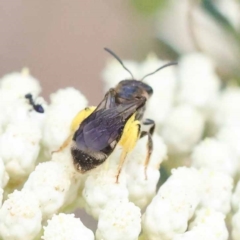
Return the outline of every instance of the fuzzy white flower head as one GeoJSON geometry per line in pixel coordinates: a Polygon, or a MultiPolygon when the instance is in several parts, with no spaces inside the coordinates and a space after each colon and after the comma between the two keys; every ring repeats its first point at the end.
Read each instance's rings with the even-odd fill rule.
{"type": "Polygon", "coordinates": [[[164,239],[172,239],[172,237],[178,233],[182,233],[182,232],[186,231],[188,224],[188,220],[189,216],[187,211],[183,208],[179,208],[177,211],[172,205],[171,202],[165,199],[160,199],[155,196],[150,204],[149,204],[145,213],[143,216],[143,223],[142,228],[145,239],[151,240],[164,239]]]}
{"type": "MultiPolygon", "coordinates": [[[[104,90],[107,91],[111,88],[116,86],[120,81],[132,78],[130,74],[123,68],[119,62],[114,59],[113,60],[111,59],[107,64],[105,68],[102,73],[102,76],[104,84],[104,90]]],[[[130,71],[136,79],[141,78],[141,72],[139,72],[139,65],[137,62],[126,60],[123,61],[124,64],[130,71]]]]}
{"type": "Polygon", "coordinates": [[[203,232],[204,232],[204,229],[211,229],[211,232],[214,234],[214,238],[212,239],[227,240],[229,236],[227,227],[225,221],[225,215],[220,212],[214,210],[210,208],[204,208],[197,211],[196,214],[194,221],[191,223],[190,228],[190,229],[194,227],[201,227],[203,232]]]}
{"type": "Polygon", "coordinates": [[[168,117],[163,127],[161,136],[162,136],[169,149],[169,153],[174,155],[179,154],[185,154],[189,153],[192,149],[198,142],[201,138],[203,133],[205,120],[203,115],[195,108],[188,105],[180,105],[174,108],[168,117]]]}
{"type": "Polygon", "coordinates": [[[40,204],[41,210],[43,215],[43,219],[46,219],[50,217],[60,209],[64,203],[66,197],[70,186],[70,178],[68,173],[65,167],[61,163],[55,162],[49,161],[51,162],[40,163],[36,168],[30,175],[24,186],[23,190],[29,190],[38,200],[40,204]]]}
{"type": "Polygon", "coordinates": [[[217,98],[220,85],[220,80],[217,76],[214,70],[213,62],[206,55],[199,53],[192,53],[183,56],[180,60],[178,69],[179,85],[179,89],[178,96],[177,100],[181,103],[185,103],[198,107],[207,113],[209,112],[215,103],[217,98]]]}
{"type": "Polygon", "coordinates": [[[238,181],[236,187],[232,196],[232,200],[231,198],[232,203],[232,207],[233,211],[236,211],[234,212],[238,211],[240,202],[240,181],[238,181]]]}
{"type": "MultiPolygon", "coordinates": [[[[233,240],[237,240],[240,239],[240,209],[238,205],[238,211],[233,215],[232,220],[232,238],[233,240]]],[[[239,200],[238,203],[239,205],[239,200]]]]}
{"type": "Polygon", "coordinates": [[[144,164],[146,160],[147,156],[147,144],[148,138],[147,136],[139,140],[137,144],[132,152],[128,154],[126,161],[125,171],[127,176],[127,187],[129,191],[129,197],[130,201],[134,202],[138,207],[143,208],[151,201],[156,192],[156,188],[158,181],[160,177],[160,172],[159,170],[161,162],[166,159],[167,155],[167,150],[166,146],[158,135],[153,135],[153,151],[148,165],[146,171],[146,177],[145,172],[144,164]]]}
{"type": "Polygon", "coordinates": [[[31,121],[23,122],[8,125],[6,130],[3,135],[0,136],[0,155],[5,165],[6,170],[11,178],[15,181],[20,182],[34,169],[39,152],[40,148],[39,142],[41,138],[41,132],[39,128],[36,124],[31,121]]]}
{"type": "Polygon", "coordinates": [[[238,158],[240,158],[240,126],[231,126],[227,125],[229,126],[222,127],[217,134],[216,137],[219,141],[226,143],[231,148],[233,152],[235,152],[238,158]]]}
{"type": "Polygon", "coordinates": [[[8,91],[12,93],[17,97],[20,97],[25,95],[29,93],[33,94],[33,96],[37,96],[41,91],[41,88],[39,82],[33,77],[29,74],[29,70],[27,69],[23,69],[21,73],[17,72],[11,73],[4,76],[0,81],[0,89],[3,90],[8,91]]]}
{"type": "Polygon", "coordinates": [[[239,106],[240,98],[240,89],[237,87],[227,87],[227,88],[223,90],[216,105],[211,117],[210,121],[214,128],[218,130],[222,127],[227,126],[239,126],[240,118],[240,104],[239,106]]]}
{"type": "Polygon", "coordinates": [[[4,163],[1,157],[0,158],[0,188],[4,188],[8,182],[9,181],[9,177],[8,173],[7,173],[5,168],[4,163]]]}
{"type": "Polygon", "coordinates": [[[179,207],[186,208],[189,212],[190,218],[193,214],[195,209],[198,205],[200,201],[203,188],[201,180],[201,177],[199,173],[195,168],[180,167],[172,170],[172,174],[169,178],[166,183],[162,185],[157,194],[160,198],[165,199],[169,199],[174,207],[179,208],[179,207]],[[178,196],[178,201],[175,200],[175,196],[178,196]],[[182,201],[182,205],[178,204],[182,201]]]}
{"type": "Polygon", "coordinates": [[[197,170],[192,168],[180,168],[173,171],[173,174],[167,181],[159,190],[157,194],[153,199],[151,203],[149,204],[143,217],[143,233],[147,240],[166,239],[171,239],[177,234],[182,233],[186,231],[188,225],[188,221],[192,216],[197,206],[200,201],[201,187],[201,180],[197,170]]]}
{"type": "Polygon", "coordinates": [[[85,202],[85,208],[88,213],[97,219],[102,209],[104,209],[110,201],[121,200],[128,200],[128,191],[126,185],[125,179],[124,172],[122,172],[119,178],[119,182],[116,184],[116,171],[110,169],[105,171],[101,168],[90,175],[86,180],[82,195],[85,202]]]}
{"type": "Polygon", "coordinates": [[[99,240],[105,239],[103,240],[137,240],[141,230],[141,214],[140,209],[130,202],[126,201],[121,201],[113,201],[108,204],[101,212],[99,218],[98,227],[96,233],[96,239],[99,240]]]}
{"type": "Polygon", "coordinates": [[[211,170],[214,170],[222,172],[229,175],[233,177],[237,174],[239,166],[239,164],[237,156],[235,152],[225,143],[221,142],[216,139],[212,138],[207,138],[195,147],[191,156],[192,164],[192,166],[199,168],[207,168],[211,170]]]}
{"type": "MultiPolygon", "coordinates": [[[[7,124],[12,123],[16,123],[23,122],[28,120],[32,120],[35,123],[41,127],[45,117],[45,113],[40,113],[33,109],[33,106],[28,102],[30,101],[23,96],[16,98],[15,99],[15,95],[8,91],[0,89],[0,113],[1,111],[0,120],[0,132],[6,129],[7,124]]],[[[43,98],[34,98],[35,105],[36,104],[40,104],[43,108],[46,113],[47,107],[47,105],[43,98]]]]}
{"type": "Polygon", "coordinates": [[[1,209],[3,199],[3,195],[4,191],[3,188],[0,188],[0,207],[1,209]]]}
{"type": "MultiPolygon", "coordinates": [[[[176,70],[174,66],[170,66],[161,70],[143,80],[145,83],[152,87],[153,91],[153,94],[149,100],[147,104],[145,115],[148,118],[154,119],[157,124],[158,129],[162,125],[165,120],[171,109],[173,104],[176,87],[176,70]]],[[[166,63],[156,57],[156,56],[152,54],[148,56],[145,62],[142,63],[141,67],[143,72],[142,77],[145,75],[154,71],[158,68],[162,66],[166,63]]]]}
{"type": "Polygon", "coordinates": [[[224,219],[225,219],[225,215],[212,209],[206,208],[202,208],[204,209],[201,209],[196,212],[196,216],[193,222],[192,222],[190,226],[190,230],[182,234],[178,235],[173,238],[173,240],[193,240],[191,239],[198,240],[206,239],[217,240],[227,240],[228,238],[228,232],[224,219]]]}
{"type": "Polygon", "coordinates": [[[73,88],[68,88],[64,89],[61,89],[56,92],[50,96],[51,102],[50,106],[49,106],[45,122],[43,129],[43,143],[46,148],[50,152],[58,149],[69,135],[70,131],[71,122],[78,112],[85,108],[87,104],[87,100],[80,92],[73,88]]]}
{"type": "Polygon", "coordinates": [[[48,224],[44,229],[44,234],[42,237],[43,240],[74,240],[79,239],[90,240],[94,240],[94,236],[92,231],[84,226],[80,219],[74,217],[74,214],[67,214],[61,213],[53,216],[52,219],[48,220],[48,224]]]}
{"type": "Polygon", "coordinates": [[[20,240],[24,239],[27,240],[31,240],[35,238],[40,231],[41,227],[41,223],[42,217],[41,211],[39,207],[39,203],[36,197],[31,192],[25,191],[19,191],[15,190],[3,204],[2,208],[0,210],[0,235],[3,240],[20,240]]]}
{"type": "Polygon", "coordinates": [[[217,171],[213,171],[208,169],[201,169],[200,171],[203,187],[204,187],[201,202],[201,206],[203,207],[210,208],[223,213],[226,214],[230,211],[231,207],[231,200],[233,184],[233,179],[229,176],[223,173],[217,171]]]}
{"type": "Polygon", "coordinates": [[[70,182],[70,186],[66,196],[63,208],[64,207],[68,205],[73,203],[75,201],[79,194],[79,188],[81,187],[83,188],[84,183],[87,176],[87,174],[81,174],[77,172],[74,166],[70,148],[71,148],[71,144],[63,150],[57,153],[52,154],[52,156],[51,161],[61,165],[63,166],[67,174],[68,178],[70,182]]]}
{"type": "Polygon", "coordinates": [[[193,229],[182,234],[178,234],[171,240],[201,240],[205,239],[212,240],[219,240],[219,238],[215,237],[213,232],[212,232],[210,228],[206,227],[203,225],[198,227],[197,227],[193,229]]]}

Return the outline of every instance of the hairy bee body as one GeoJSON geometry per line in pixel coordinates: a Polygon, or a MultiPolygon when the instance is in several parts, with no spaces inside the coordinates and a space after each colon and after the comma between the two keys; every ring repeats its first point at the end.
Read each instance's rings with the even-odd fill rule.
{"type": "Polygon", "coordinates": [[[115,99],[116,93],[114,89],[111,89],[106,95],[103,101],[95,108],[86,108],[76,116],[73,128],[73,132],[71,152],[76,169],[82,173],[84,173],[102,164],[108,157],[111,154],[118,143],[123,146],[127,145],[127,149],[128,151],[134,147],[140,133],[140,123],[136,118],[136,113],[145,103],[146,99],[144,98],[127,102],[120,104],[116,104],[115,99]],[[128,133],[132,134],[130,140],[126,137],[128,133]],[[84,113],[89,110],[89,115],[84,113]],[[78,117],[85,115],[87,118],[78,117]],[[77,117],[80,121],[76,121],[77,117]]]}
{"type": "MultiPolygon", "coordinates": [[[[144,82],[133,79],[129,80],[123,80],[117,84],[115,88],[109,90],[102,101],[97,107],[87,108],[80,112],[73,120],[71,128],[71,135],[60,148],[61,151],[72,139],[71,155],[72,154],[74,165],[79,172],[84,173],[95,168],[103,163],[113,151],[117,144],[122,145],[122,152],[120,158],[117,174],[117,182],[123,164],[128,153],[133,150],[138,139],[146,135],[148,136],[148,140],[147,147],[148,151],[144,165],[145,167],[145,177],[146,175],[146,170],[152,151],[153,146],[151,137],[154,131],[155,125],[154,121],[149,119],[142,121],[146,107],[146,101],[150,98],[153,93],[153,89],[144,82]],[[141,131],[141,124],[146,125],[150,125],[150,129],[147,131],[141,131]]],[[[114,56],[127,71],[133,76],[129,70],[125,67],[120,59],[109,49],[104,49],[114,56]]],[[[175,63],[169,63],[159,68],[154,72],[147,75],[144,78],[154,73],[167,66],[177,64],[175,63]]]]}

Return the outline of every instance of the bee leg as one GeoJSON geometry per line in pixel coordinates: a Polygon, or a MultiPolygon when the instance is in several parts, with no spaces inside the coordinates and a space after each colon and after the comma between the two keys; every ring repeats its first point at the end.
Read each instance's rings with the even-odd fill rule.
{"type": "Polygon", "coordinates": [[[147,169],[151,156],[153,148],[153,145],[152,136],[150,132],[142,131],[140,137],[141,138],[147,135],[148,136],[147,147],[147,154],[144,164],[144,168],[145,180],[147,180],[147,169]]]}
{"type": "Polygon", "coordinates": [[[70,134],[66,140],[64,142],[59,148],[58,150],[55,150],[50,153],[53,154],[61,151],[68,146],[72,139],[73,135],[74,134],[70,134]]]}
{"type": "Polygon", "coordinates": [[[123,148],[120,158],[120,160],[117,171],[116,182],[117,184],[122,168],[122,167],[125,161],[126,157],[129,152],[133,150],[136,144],[138,139],[139,139],[141,128],[140,122],[137,120],[135,120],[135,113],[128,121],[125,126],[123,130],[123,133],[119,143],[123,148]]]}
{"type": "Polygon", "coordinates": [[[153,134],[154,133],[156,124],[155,124],[154,120],[150,119],[146,119],[143,121],[143,125],[147,125],[146,126],[150,125],[150,127],[148,131],[152,136],[153,134]]]}
{"type": "Polygon", "coordinates": [[[90,115],[96,108],[97,107],[88,107],[84,109],[77,114],[72,121],[71,125],[70,130],[71,131],[69,135],[62,145],[60,146],[58,150],[52,151],[51,154],[56,153],[61,151],[69,145],[72,139],[75,132],[78,128],[82,121],[90,115]]]}
{"type": "Polygon", "coordinates": [[[122,167],[124,163],[128,152],[124,150],[123,150],[120,157],[120,161],[118,166],[116,178],[116,183],[118,183],[119,178],[122,168],[122,167]]]}
{"type": "Polygon", "coordinates": [[[154,132],[155,128],[155,123],[154,121],[150,119],[146,119],[143,123],[143,125],[152,125],[148,131],[142,131],[140,137],[141,138],[147,135],[148,136],[147,147],[147,154],[144,164],[144,168],[145,180],[147,180],[147,167],[149,163],[153,148],[153,143],[152,136],[154,132]]]}

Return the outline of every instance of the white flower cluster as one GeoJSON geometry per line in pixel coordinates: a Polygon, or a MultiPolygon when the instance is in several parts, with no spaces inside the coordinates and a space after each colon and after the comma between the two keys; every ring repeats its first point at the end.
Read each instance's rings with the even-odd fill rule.
{"type": "MultiPolygon", "coordinates": [[[[116,176],[122,148],[118,145],[103,165],[85,174],[80,174],[74,167],[69,145],[60,151],[56,152],[70,134],[71,121],[78,112],[87,106],[87,100],[80,92],[72,88],[61,89],[51,95],[49,105],[39,96],[41,89],[37,80],[31,76],[26,69],[19,73],[10,74],[0,79],[0,198],[2,205],[0,209],[0,239],[7,240],[55,239],[116,240],[149,240],[214,239],[227,240],[230,235],[236,240],[240,238],[240,181],[232,193],[239,172],[240,148],[240,129],[237,123],[240,116],[236,99],[240,99],[240,92],[238,88],[227,88],[220,91],[220,81],[211,60],[203,54],[193,53],[179,58],[179,66],[167,68],[145,79],[144,82],[152,86],[154,94],[147,104],[145,117],[155,120],[157,128],[153,136],[153,151],[147,169],[144,165],[148,154],[148,136],[143,137],[137,141],[135,148],[129,153],[117,182],[116,176]],[[97,229],[85,228],[85,219],[76,217],[72,213],[78,208],[82,208],[97,221],[97,229]],[[172,170],[166,182],[159,187],[160,173],[160,165],[167,171],[172,170]],[[36,104],[41,105],[44,111],[37,111],[36,104]],[[227,223],[232,225],[232,233],[228,232],[227,223]],[[32,94],[32,101],[26,98],[26,94],[32,94]],[[204,138],[210,128],[208,139],[204,138]]],[[[162,65],[162,61],[151,55],[144,63],[125,62],[136,77],[140,78],[162,65]]],[[[124,71],[121,67],[110,62],[103,74],[106,88],[114,87],[117,82],[124,79],[124,71]]]]}

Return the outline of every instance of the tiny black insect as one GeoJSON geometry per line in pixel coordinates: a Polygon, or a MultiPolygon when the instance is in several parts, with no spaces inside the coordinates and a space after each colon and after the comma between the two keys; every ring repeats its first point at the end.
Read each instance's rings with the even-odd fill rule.
{"type": "Polygon", "coordinates": [[[39,104],[35,104],[34,99],[33,101],[33,97],[31,93],[29,93],[25,95],[25,98],[29,100],[29,104],[32,105],[33,109],[37,112],[40,113],[44,113],[44,108],[39,104]]]}

